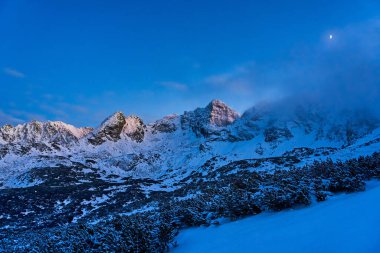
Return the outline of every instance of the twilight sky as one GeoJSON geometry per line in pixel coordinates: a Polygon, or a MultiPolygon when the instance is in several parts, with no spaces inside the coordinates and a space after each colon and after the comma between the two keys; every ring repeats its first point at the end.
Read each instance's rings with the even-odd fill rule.
{"type": "Polygon", "coordinates": [[[212,98],[220,98],[240,112],[263,100],[276,100],[286,97],[311,98],[330,103],[334,106],[369,106],[379,111],[380,89],[380,2],[376,0],[314,0],[210,1],[199,0],[133,1],[102,1],[0,0],[0,124],[15,124],[33,120],[60,120],[79,126],[96,126],[106,117],[116,111],[140,115],[147,123],[170,113],[179,113],[206,105],[212,98]]]}

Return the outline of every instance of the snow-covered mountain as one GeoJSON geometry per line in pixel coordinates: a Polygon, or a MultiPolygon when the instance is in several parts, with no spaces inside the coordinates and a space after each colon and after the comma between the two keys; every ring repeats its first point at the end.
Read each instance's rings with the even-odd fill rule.
{"type": "Polygon", "coordinates": [[[50,152],[67,148],[76,144],[85,136],[92,131],[92,128],[77,128],[71,125],[61,122],[44,122],[32,121],[32,122],[15,126],[7,125],[0,128],[0,159],[6,155],[15,155],[22,156],[30,154],[33,152],[40,152],[38,153],[50,152]]]}
{"type": "Polygon", "coordinates": [[[59,121],[55,122],[44,122],[32,121],[32,122],[20,125],[13,127],[10,125],[6,125],[0,128],[0,144],[17,144],[24,145],[40,143],[41,144],[43,143],[51,145],[55,143],[58,145],[67,146],[71,144],[76,142],[93,130],[90,128],[77,128],[73,126],[59,121]]]}
{"type": "Polygon", "coordinates": [[[44,166],[55,166],[62,163],[69,164],[76,162],[84,163],[89,160],[93,161],[93,165],[107,174],[114,174],[119,177],[128,176],[139,178],[174,179],[178,180],[198,169],[212,158],[218,159],[217,165],[222,165],[236,160],[285,156],[302,156],[304,161],[313,160],[317,157],[344,154],[348,157],[358,155],[366,152],[362,145],[360,150],[355,144],[366,138],[374,142],[371,146],[376,145],[379,137],[379,123],[376,118],[362,112],[332,112],[309,106],[296,106],[272,105],[253,107],[240,115],[220,100],[213,100],[206,107],[187,112],[180,116],[171,115],[147,125],[137,116],[126,116],[121,112],[115,113],[102,122],[97,128],[79,128],[60,122],[33,122],[12,127],[7,125],[0,128],[0,183],[5,187],[18,184],[18,177],[32,168],[44,166]]]}
{"type": "MultiPolygon", "coordinates": [[[[292,105],[276,104],[252,107],[241,115],[219,100],[213,100],[207,106],[177,115],[170,115],[146,125],[141,118],[133,115],[126,116],[121,112],[114,113],[95,128],[79,128],[60,122],[32,122],[13,127],[8,125],[0,127],[0,203],[8,203],[0,207],[0,235],[4,229],[22,230],[26,228],[39,228],[54,227],[60,224],[75,224],[80,221],[95,222],[118,215],[133,215],[152,211],[177,202],[183,203],[199,196],[221,195],[220,201],[227,196],[241,197],[239,189],[249,182],[254,183],[251,196],[257,203],[246,212],[253,214],[262,209],[277,210],[288,206],[282,203],[271,206],[266,202],[268,197],[260,197],[273,193],[268,190],[292,186],[289,182],[283,183],[278,179],[291,177],[301,186],[289,189],[290,200],[296,199],[294,203],[308,203],[311,193],[323,201],[330,192],[349,191],[363,188],[361,181],[376,174],[370,171],[359,179],[350,177],[357,174],[323,174],[315,169],[321,181],[310,181],[314,174],[305,168],[317,161],[331,161],[327,166],[334,167],[330,163],[349,160],[364,155],[371,155],[380,150],[380,125],[378,120],[365,111],[333,111],[326,108],[309,105],[292,105]],[[299,187],[310,194],[293,195],[299,187]],[[222,192],[233,186],[232,194],[222,192]],[[349,186],[341,186],[346,181],[349,186]],[[279,183],[278,187],[271,186],[279,183]]],[[[221,203],[205,207],[217,210],[216,215],[224,215],[224,210],[236,210],[232,207],[220,209],[221,203]]],[[[364,164],[375,164],[379,156],[366,159],[364,164]]],[[[200,219],[212,220],[213,215],[200,219]]],[[[213,203],[211,199],[201,203],[213,203]]],[[[237,208],[237,213],[242,212],[241,207],[237,208]]]]}

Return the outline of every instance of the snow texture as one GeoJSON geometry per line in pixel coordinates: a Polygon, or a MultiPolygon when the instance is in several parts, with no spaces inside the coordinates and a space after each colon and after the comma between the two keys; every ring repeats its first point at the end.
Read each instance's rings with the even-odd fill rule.
{"type": "Polygon", "coordinates": [[[352,253],[375,253],[380,252],[380,201],[380,181],[372,182],[367,185],[368,190],[364,192],[346,195],[347,194],[338,195],[327,201],[313,205],[312,207],[275,213],[265,213],[234,222],[206,228],[193,228],[185,230],[178,236],[178,247],[173,250],[174,253],[191,252],[206,252],[210,253],[237,252],[273,253],[277,252],[288,253],[302,253],[306,252],[321,253],[337,252],[352,253]]]}

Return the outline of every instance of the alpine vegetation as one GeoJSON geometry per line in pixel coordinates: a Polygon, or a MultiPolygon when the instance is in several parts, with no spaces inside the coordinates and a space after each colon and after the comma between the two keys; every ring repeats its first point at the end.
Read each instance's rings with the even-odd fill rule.
{"type": "Polygon", "coordinates": [[[277,105],[251,108],[241,115],[219,100],[213,100],[203,108],[198,108],[180,115],[171,115],[149,124],[137,116],[117,112],[106,119],[96,128],[79,128],[60,122],[31,122],[15,126],[5,125],[0,130],[0,204],[0,252],[165,252],[179,246],[176,239],[181,230],[190,227],[217,225],[223,220],[235,220],[265,212],[275,212],[291,208],[302,207],[327,200],[336,194],[365,191],[367,181],[380,178],[380,126],[377,117],[355,111],[316,110],[314,106],[299,105],[287,107],[277,105]]]}

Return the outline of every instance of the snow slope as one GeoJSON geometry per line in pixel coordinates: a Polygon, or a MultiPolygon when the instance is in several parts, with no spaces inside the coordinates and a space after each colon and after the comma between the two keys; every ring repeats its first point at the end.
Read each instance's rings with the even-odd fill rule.
{"type": "MultiPolygon", "coordinates": [[[[213,100],[206,107],[193,110],[178,116],[172,115],[147,125],[137,116],[126,116],[120,112],[115,113],[102,122],[98,128],[78,128],[59,122],[33,122],[14,127],[6,126],[0,128],[0,189],[6,188],[35,186],[44,181],[38,180],[30,182],[19,178],[26,178],[35,169],[44,167],[73,166],[80,163],[84,166],[96,168],[103,179],[109,176],[116,177],[120,180],[125,177],[148,178],[161,181],[169,187],[197,171],[202,171],[203,176],[210,171],[208,164],[211,159],[215,160],[213,166],[217,168],[232,162],[247,159],[258,159],[294,156],[301,162],[293,165],[299,166],[328,158],[345,160],[362,155],[370,155],[374,152],[380,150],[380,122],[364,113],[327,112],[311,109],[305,106],[284,110],[283,106],[278,106],[268,109],[250,109],[241,116],[219,100],[213,100]]],[[[274,169],[273,165],[268,169],[274,169]]]]}
{"type": "Polygon", "coordinates": [[[364,192],[352,194],[338,195],[332,200],[317,204],[309,208],[273,213],[262,214],[216,227],[188,229],[180,233],[177,239],[179,246],[172,251],[176,253],[187,252],[197,253],[206,252],[210,253],[215,252],[221,253],[226,252],[242,252],[269,253],[280,252],[285,253],[289,252],[296,253],[312,252],[317,253],[339,252],[350,253],[375,253],[380,252],[380,201],[380,182],[374,180],[366,185],[368,189],[364,192]]]}

